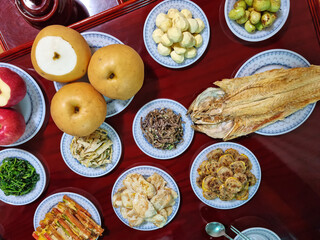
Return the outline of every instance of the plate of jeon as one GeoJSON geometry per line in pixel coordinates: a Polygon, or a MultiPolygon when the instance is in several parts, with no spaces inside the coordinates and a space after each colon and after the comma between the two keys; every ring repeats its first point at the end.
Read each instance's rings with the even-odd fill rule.
{"type": "Polygon", "coordinates": [[[58,192],[47,197],[39,204],[35,212],[33,220],[34,230],[35,230],[32,235],[36,240],[40,237],[38,236],[43,234],[48,236],[53,239],[58,239],[56,235],[65,239],[72,237],[72,239],[97,239],[100,235],[101,237],[104,230],[101,226],[101,220],[99,212],[93,203],[82,195],[71,192],[58,192]],[[51,222],[51,225],[47,224],[51,222]]]}
{"type": "Polygon", "coordinates": [[[197,155],[192,164],[190,171],[190,183],[195,194],[202,202],[211,207],[219,209],[231,209],[239,207],[247,203],[256,193],[259,187],[261,180],[261,171],[259,163],[254,154],[247,148],[239,144],[231,142],[222,142],[208,146],[197,155]]]}
{"type": "Polygon", "coordinates": [[[120,175],[114,184],[111,195],[111,201],[115,212],[118,218],[126,225],[136,230],[145,231],[149,231],[156,230],[163,227],[173,220],[178,211],[180,203],[180,195],[178,187],[176,183],[172,177],[162,169],[156,167],[143,165],[144,166],[138,166],[127,170],[120,175]]]}

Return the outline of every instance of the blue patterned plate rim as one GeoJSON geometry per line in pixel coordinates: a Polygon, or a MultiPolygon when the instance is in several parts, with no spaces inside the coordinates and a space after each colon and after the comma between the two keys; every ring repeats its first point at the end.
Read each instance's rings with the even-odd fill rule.
{"type": "MultiPolygon", "coordinates": [[[[96,48],[101,48],[102,46],[100,45],[95,45],[91,44],[90,39],[90,38],[95,37],[103,37],[105,42],[104,42],[103,46],[105,46],[112,44],[124,44],[124,43],[115,37],[109,34],[101,32],[95,31],[92,31],[88,32],[81,33],[81,34],[85,39],[88,43],[90,47],[92,52],[94,52],[96,48]]],[[[131,99],[125,100],[111,99],[104,96],[105,99],[107,103],[107,113],[106,118],[111,117],[121,112],[130,104],[134,97],[130,98],[131,99]]],[[[54,81],[54,86],[56,91],[57,91],[64,85],[68,83],[62,83],[54,81]]],[[[75,81],[83,81],[88,82],[87,75],[87,73],[85,76],[80,79],[75,81]]]]}
{"type": "Polygon", "coordinates": [[[91,217],[97,224],[101,225],[101,220],[100,215],[97,209],[93,203],[85,197],[79,194],[71,192],[60,192],[51,195],[44,199],[38,206],[35,212],[33,220],[33,224],[35,231],[39,224],[41,219],[42,221],[45,217],[46,212],[47,213],[60,202],[63,200],[63,196],[66,195],[73,199],[75,201],[85,209],[91,214],[91,217]]]}
{"type": "MultiPolygon", "coordinates": [[[[285,49],[271,49],[259,53],[255,55],[246,61],[240,68],[236,73],[235,78],[253,74],[257,72],[263,68],[267,66],[275,66],[273,65],[281,66],[285,68],[302,67],[306,67],[311,65],[304,57],[297,53],[293,51],[285,49]],[[268,56],[282,56],[287,58],[288,62],[285,62],[281,59],[272,60],[268,59],[268,56]],[[249,72],[248,68],[254,66],[254,64],[258,64],[249,72]]],[[[316,103],[312,103],[297,112],[292,114],[285,119],[280,121],[276,122],[256,131],[257,134],[268,136],[276,136],[280,135],[285,134],[294,130],[304,123],[312,113],[315,107],[316,103]]]]}
{"type": "Polygon", "coordinates": [[[193,139],[194,131],[191,127],[192,123],[191,119],[187,115],[186,117],[187,109],[183,105],[176,101],[170,99],[164,98],[159,98],[161,99],[156,99],[149,102],[144,105],[137,113],[134,119],[132,126],[132,130],[134,139],[137,145],[140,149],[142,151],[147,155],[156,159],[165,160],[174,158],[180,155],[187,150],[193,139]],[[148,142],[144,136],[140,127],[140,118],[145,116],[152,110],[163,107],[172,109],[176,114],[181,114],[182,119],[185,123],[183,125],[184,130],[183,141],[177,145],[176,149],[167,150],[163,150],[155,148],[148,142]]]}
{"type": "MultiPolygon", "coordinates": [[[[113,186],[111,194],[111,203],[113,206],[112,200],[112,196],[116,193],[119,188],[123,186],[122,182],[128,174],[134,173],[138,173],[143,175],[144,177],[149,176],[156,172],[163,177],[166,182],[167,182],[167,186],[171,188],[175,191],[177,192],[178,197],[174,206],[173,205],[173,210],[172,214],[168,217],[166,224],[170,223],[177,213],[180,205],[180,192],[178,186],[175,181],[168,173],[161,169],[153,166],[145,165],[140,165],[142,166],[137,166],[129,169],[125,171],[118,177],[113,186]],[[148,174],[147,175],[143,174],[143,172],[147,172],[148,174]]],[[[160,229],[157,227],[150,222],[148,223],[144,223],[141,225],[137,227],[131,227],[126,219],[122,217],[119,208],[113,208],[117,216],[123,223],[131,228],[142,231],[150,231],[160,229]]]]}
{"type": "Polygon", "coordinates": [[[211,207],[218,209],[233,209],[241,206],[250,201],[257,191],[260,185],[261,181],[261,176],[262,178],[260,164],[255,156],[250,150],[243,146],[239,144],[231,142],[221,142],[217,143],[211,145],[207,147],[198,154],[194,160],[191,167],[190,172],[190,181],[192,189],[195,194],[202,202],[211,207]],[[249,196],[247,200],[239,200],[223,201],[219,199],[209,200],[205,199],[202,194],[202,189],[199,188],[196,183],[196,179],[198,176],[197,169],[202,162],[206,159],[206,155],[212,150],[216,149],[219,148],[225,150],[229,148],[234,148],[239,152],[247,155],[251,162],[252,166],[251,172],[256,176],[257,180],[256,185],[249,187],[249,196]]]}
{"type": "Polygon", "coordinates": [[[208,19],[203,11],[198,5],[193,2],[189,0],[166,0],[161,2],[152,9],[146,18],[143,30],[143,37],[144,43],[148,52],[153,59],[161,65],[170,68],[176,69],[185,67],[189,66],[199,60],[206,50],[210,39],[210,27],[208,19]],[[203,39],[203,43],[201,47],[197,48],[197,57],[190,59],[186,59],[183,63],[179,64],[173,61],[170,56],[163,56],[158,53],[156,44],[152,38],[152,33],[155,28],[155,22],[157,11],[161,10],[163,11],[167,11],[171,8],[182,8],[178,10],[182,10],[184,8],[188,8],[195,17],[202,19],[205,24],[205,29],[201,33],[203,39]],[[165,6],[168,5],[168,7],[165,6]]]}
{"type": "Polygon", "coordinates": [[[4,158],[9,157],[16,157],[21,159],[26,160],[34,167],[40,178],[35,187],[31,192],[25,195],[21,196],[11,196],[13,195],[7,196],[5,195],[1,189],[0,192],[0,200],[6,203],[11,205],[15,205],[19,206],[28,204],[36,200],[42,193],[43,192],[46,185],[46,173],[44,168],[41,162],[32,154],[24,150],[19,149],[15,148],[11,148],[9,149],[5,149],[1,151],[0,152],[0,165],[1,165],[4,158]]]}
{"type": "Polygon", "coordinates": [[[88,168],[83,165],[76,159],[72,155],[70,149],[70,145],[73,138],[74,137],[70,135],[65,133],[62,136],[60,144],[60,149],[62,157],[67,166],[74,172],[81,176],[93,178],[100,177],[109,173],[116,167],[120,160],[122,152],[122,147],[120,138],[116,131],[108,124],[104,122],[104,123],[99,127],[108,131],[108,137],[112,140],[113,144],[113,151],[112,156],[111,163],[106,165],[106,167],[100,168],[88,168]]]}
{"type": "Polygon", "coordinates": [[[231,32],[239,38],[246,41],[252,42],[256,42],[263,41],[273,36],[280,31],[283,26],[285,23],[288,17],[290,9],[290,0],[283,0],[281,3],[281,7],[279,11],[277,14],[278,17],[272,26],[267,29],[268,30],[256,31],[251,34],[249,33],[245,30],[243,25],[239,25],[236,21],[229,19],[228,15],[229,11],[233,8],[233,4],[237,1],[235,0],[226,0],[225,2],[224,9],[224,13],[226,22],[231,32]]]}
{"type": "Polygon", "coordinates": [[[14,65],[6,63],[0,62],[0,67],[5,67],[15,72],[21,76],[25,82],[27,86],[27,96],[31,102],[31,114],[28,121],[26,123],[26,128],[25,133],[14,143],[9,145],[5,145],[2,147],[11,147],[20,145],[27,142],[31,139],[38,133],[42,126],[45,118],[46,112],[46,106],[44,97],[42,92],[39,86],[35,80],[26,72],[20,68],[14,65]],[[34,121],[30,121],[31,118],[34,121]],[[35,104],[35,100],[37,104],[35,104]]]}
{"type": "MultiPolygon", "coordinates": [[[[250,228],[242,231],[240,232],[246,235],[244,236],[250,237],[251,234],[256,235],[260,235],[265,238],[263,239],[270,240],[280,240],[280,237],[274,232],[268,229],[260,227],[252,227],[254,228],[250,228]]],[[[238,234],[235,238],[235,240],[240,240],[242,239],[238,234]]]]}

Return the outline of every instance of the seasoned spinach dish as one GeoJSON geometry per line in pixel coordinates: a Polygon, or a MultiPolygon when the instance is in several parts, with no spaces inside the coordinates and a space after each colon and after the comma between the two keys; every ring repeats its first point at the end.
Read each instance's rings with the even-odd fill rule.
{"type": "Polygon", "coordinates": [[[19,196],[24,195],[32,191],[40,178],[34,167],[27,161],[22,159],[16,158],[6,158],[2,161],[2,165],[0,167],[0,188],[6,196],[11,195],[19,196]]]}

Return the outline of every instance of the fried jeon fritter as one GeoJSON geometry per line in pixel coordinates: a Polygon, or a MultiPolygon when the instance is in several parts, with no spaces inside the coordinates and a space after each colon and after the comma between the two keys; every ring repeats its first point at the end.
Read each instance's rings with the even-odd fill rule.
{"type": "Polygon", "coordinates": [[[143,218],[149,218],[157,214],[157,212],[153,205],[151,203],[146,196],[146,195],[140,193],[136,193],[132,203],[133,208],[138,215],[143,218]]]}
{"type": "Polygon", "coordinates": [[[160,189],[157,193],[150,201],[152,203],[154,207],[158,212],[163,209],[170,206],[173,206],[175,202],[175,199],[170,190],[166,189],[160,189]]]}
{"type": "Polygon", "coordinates": [[[128,176],[123,180],[123,184],[126,188],[130,189],[135,192],[139,193],[143,193],[147,195],[148,199],[151,199],[156,193],[156,188],[150,183],[144,179],[142,175],[138,174],[128,174],[128,176]]]}
{"type": "Polygon", "coordinates": [[[201,162],[197,170],[199,175],[196,179],[196,183],[199,188],[202,188],[203,197],[208,200],[213,200],[217,197],[224,201],[227,201],[235,199],[240,200],[244,200],[248,199],[249,193],[249,187],[255,185],[257,180],[254,174],[250,171],[252,167],[251,162],[247,156],[238,152],[237,150],[230,148],[225,151],[219,148],[208,152],[207,159],[201,162]],[[208,158],[217,158],[219,155],[219,159],[216,161],[208,158]]]}
{"type": "Polygon", "coordinates": [[[120,210],[121,213],[124,218],[128,219],[129,223],[129,224],[131,227],[135,227],[141,225],[143,223],[144,219],[137,214],[134,210],[135,209],[130,209],[123,207],[121,207],[120,210]]]}
{"type": "Polygon", "coordinates": [[[218,160],[220,167],[224,166],[227,167],[231,166],[229,165],[234,162],[234,158],[233,155],[229,154],[224,154],[219,158],[219,162],[218,160]]]}
{"type": "Polygon", "coordinates": [[[220,157],[221,156],[225,153],[224,152],[221,148],[216,148],[218,149],[215,149],[209,152],[206,156],[208,160],[218,161],[220,157]]]}
{"type": "Polygon", "coordinates": [[[140,174],[133,173],[135,174],[128,174],[126,178],[123,181],[124,187],[121,188],[113,195],[112,200],[113,206],[116,208],[120,207],[120,212],[123,217],[127,219],[131,227],[135,227],[140,225],[146,221],[152,223],[158,227],[163,227],[167,222],[168,217],[172,214],[173,208],[175,201],[178,197],[178,194],[172,189],[166,186],[167,184],[163,177],[156,173],[153,174],[146,179],[140,174]]]}
{"type": "Polygon", "coordinates": [[[156,189],[157,191],[164,188],[167,183],[163,178],[163,177],[158,174],[159,173],[156,173],[152,174],[149,178],[148,176],[147,181],[153,185],[156,189]]]}

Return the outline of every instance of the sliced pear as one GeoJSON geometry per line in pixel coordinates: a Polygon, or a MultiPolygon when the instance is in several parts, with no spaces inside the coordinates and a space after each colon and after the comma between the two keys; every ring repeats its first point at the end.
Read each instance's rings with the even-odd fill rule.
{"type": "Polygon", "coordinates": [[[36,37],[32,46],[31,53],[31,60],[34,68],[37,72],[39,74],[46,79],[53,81],[64,82],[68,82],[76,80],[80,78],[86,74],[87,69],[91,55],[91,51],[85,39],[76,31],[67,27],[59,25],[51,25],[41,30],[36,37]]]}

